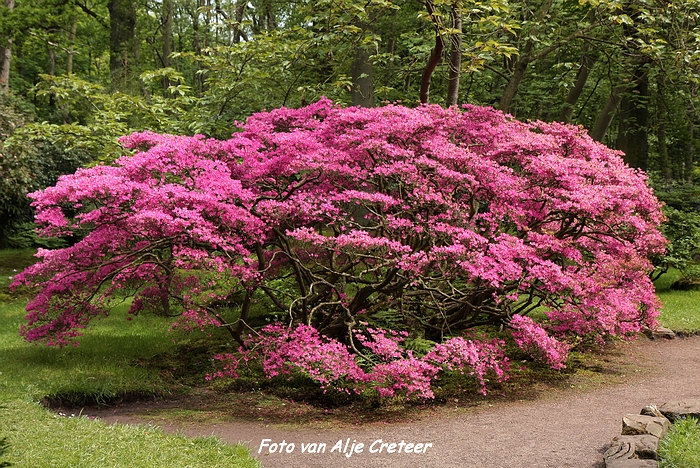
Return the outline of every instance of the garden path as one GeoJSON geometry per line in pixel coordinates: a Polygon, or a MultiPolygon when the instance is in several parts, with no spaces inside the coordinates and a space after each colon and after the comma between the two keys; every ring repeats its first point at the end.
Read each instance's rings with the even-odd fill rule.
{"type": "MultiPolygon", "coordinates": [[[[394,467],[545,468],[599,468],[604,466],[602,457],[612,438],[620,433],[622,415],[629,413],[638,413],[646,404],[661,404],[667,401],[700,398],[700,336],[664,341],[651,341],[644,339],[622,345],[627,359],[635,362],[638,371],[623,382],[588,391],[557,392],[534,400],[483,406],[471,411],[436,417],[426,412],[419,420],[400,424],[372,424],[354,428],[314,429],[303,428],[293,429],[267,426],[262,423],[225,423],[193,425],[164,425],[163,429],[170,432],[181,431],[190,436],[214,434],[231,443],[242,441],[250,446],[252,454],[260,459],[264,468],[319,467],[394,467]],[[384,442],[433,443],[424,453],[377,453],[369,453],[370,445],[379,438],[384,442]],[[271,439],[270,443],[295,443],[293,452],[268,454],[266,449],[257,454],[263,439],[271,439]],[[344,450],[331,451],[338,441],[348,439],[365,444],[362,452],[347,457],[344,450]],[[327,444],[325,454],[302,453],[301,443],[309,444],[323,442],[327,444]]],[[[99,412],[99,417],[107,422],[140,423],[149,422],[141,406],[127,406],[122,409],[99,412]]]]}

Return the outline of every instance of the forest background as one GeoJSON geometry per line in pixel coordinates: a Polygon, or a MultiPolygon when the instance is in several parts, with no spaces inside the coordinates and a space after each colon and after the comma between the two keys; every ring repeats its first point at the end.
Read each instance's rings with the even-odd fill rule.
{"type": "Polygon", "coordinates": [[[54,184],[59,176],[83,166],[112,161],[124,152],[116,138],[140,130],[227,138],[252,112],[284,106],[299,107],[326,96],[343,105],[376,106],[395,101],[410,107],[429,102],[447,106],[465,103],[493,106],[523,120],[563,121],[584,126],[593,138],[625,153],[625,162],[648,173],[657,195],[667,204],[665,234],[671,241],[667,257],[656,260],[660,273],[670,266],[679,268],[689,282],[698,276],[700,253],[700,187],[695,185],[700,67],[700,3],[690,0],[538,0],[534,1],[396,0],[294,0],[4,0],[0,14],[0,247],[22,247],[58,241],[38,239],[33,233],[32,212],[25,194],[54,184]]]}

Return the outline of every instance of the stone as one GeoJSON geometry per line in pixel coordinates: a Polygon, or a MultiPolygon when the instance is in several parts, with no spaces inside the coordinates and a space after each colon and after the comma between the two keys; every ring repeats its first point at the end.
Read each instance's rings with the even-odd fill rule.
{"type": "Polygon", "coordinates": [[[647,405],[642,409],[640,414],[648,416],[659,417],[666,417],[661,412],[656,405],[647,405]]]}
{"type": "Polygon", "coordinates": [[[606,468],[658,468],[658,462],[654,460],[630,459],[613,459],[609,462],[606,461],[606,468]]]}
{"type": "Polygon", "coordinates": [[[658,459],[658,451],[659,439],[651,435],[622,435],[613,438],[611,446],[606,452],[604,456],[606,460],[611,459],[630,459],[634,458],[641,459],[649,459],[654,460],[658,459]]]}
{"type": "Polygon", "coordinates": [[[682,418],[693,417],[700,420],[700,399],[696,400],[690,400],[675,402],[668,402],[658,407],[659,411],[667,418],[672,421],[682,418]]]}
{"type": "Polygon", "coordinates": [[[675,339],[677,334],[670,329],[663,327],[659,326],[658,328],[652,329],[648,328],[644,330],[644,334],[651,340],[667,339],[675,339]]]}
{"type": "Polygon", "coordinates": [[[652,339],[672,339],[676,338],[676,334],[671,330],[667,328],[659,326],[652,331],[652,339]]]}
{"type": "Polygon", "coordinates": [[[627,414],[623,419],[622,435],[640,435],[649,434],[660,439],[667,433],[670,428],[670,421],[665,418],[632,414],[627,414]]]}

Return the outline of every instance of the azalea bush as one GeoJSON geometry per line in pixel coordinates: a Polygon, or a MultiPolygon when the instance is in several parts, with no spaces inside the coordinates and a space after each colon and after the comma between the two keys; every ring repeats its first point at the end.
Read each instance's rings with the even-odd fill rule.
{"type": "Polygon", "coordinates": [[[523,123],[492,109],[473,106],[445,109],[438,106],[362,108],[342,108],[325,99],[302,109],[281,109],[252,115],[228,141],[142,132],[125,137],[120,142],[134,152],[115,161],[62,177],[56,185],[31,195],[42,235],[74,238],[69,248],[39,251],[40,262],[16,277],[15,283],[37,290],[21,332],[27,340],[63,346],[73,341],[93,318],[107,314],[113,301],[131,297],[131,316],[147,310],[173,317],[175,327],[226,327],[242,349],[225,357],[227,373],[234,374],[240,359],[262,359],[269,376],[296,368],[325,385],[356,389],[372,386],[381,392],[430,396],[429,387],[409,388],[411,381],[431,382],[440,370],[457,370],[481,377],[489,371],[502,378],[508,359],[494,350],[503,344],[462,337],[477,326],[511,331],[515,342],[527,352],[555,368],[563,368],[569,348],[580,340],[631,335],[656,324],[657,301],[648,275],[652,268],[649,256],[662,254],[665,242],[657,227],[664,216],[642,173],[626,167],[618,153],[591,140],[580,127],[544,122],[523,123]],[[280,324],[257,331],[251,325],[255,310],[262,306],[279,311],[280,324]],[[434,347],[415,354],[409,348],[410,342],[434,343],[434,347]]]}

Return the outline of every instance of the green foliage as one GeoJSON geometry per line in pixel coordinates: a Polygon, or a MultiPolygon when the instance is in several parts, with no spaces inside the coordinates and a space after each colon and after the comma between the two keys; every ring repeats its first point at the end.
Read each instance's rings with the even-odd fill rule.
{"type": "Polygon", "coordinates": [[[659,468],[700,468],[700,422],[694,418],[688,418],[675,421],[671,429],[659,443],[659,468]]]}
{"type": "Polygon", "coordinates": [[[687,278],[700,278],[700,213],[694,212],[683,212],[667,206],[664,211],[668,219],[664,224],[662,229],[665,236],[670,242],[667,248],[667,253],[662,260],[662,268],[672,267],[676,268],[687,278]]]}
{"type": "Polygon", "coordinates": [[[44,188],[55,183],[60,175],[73,172],[91,159],[90,155],[79,148],[71,148],[49,134],[27,136],[27,131],[33,128],[30,123],[19,128],[0,145],[0,247],[27,247],[26,229],[22,225],[32,220],[32,214],[26,194],[44,188]]]}
{"type": "Polygon", "coordinates": [[[662,226],[662,232],[669,241],[666,255],[656,260],[657,268],[656,275],[658,276],[670,268],[678,269],[686,281],[700,280],[700,212],[698,202],[700,198],[700,187],[693,185],[683,185],[664,191],[656,191],[657,197],[666,204],[664,210],[667,220],[662,226]]]}

